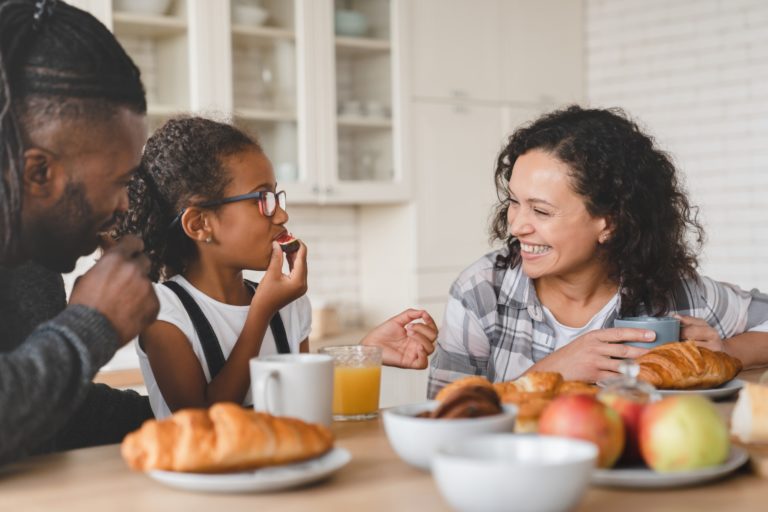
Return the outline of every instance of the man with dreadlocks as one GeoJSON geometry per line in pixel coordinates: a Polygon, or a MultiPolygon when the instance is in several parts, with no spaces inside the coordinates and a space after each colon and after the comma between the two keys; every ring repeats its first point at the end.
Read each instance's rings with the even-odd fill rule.
{"type": "Polygon", "coordinates": [[[122,346],[155,318],[159,304],[146,275],[149,268],[140,239],[128,237],[104,253],[96,265],[76,282],[67,305],[61,273],[72,271],[78,258],[97,249],[100,234],[110,230],[127,206],[127,185],[138,163],[145,136],[146,101],[138,70],[114,37],[94,16],[56,0],[0,0],[0,307],[0,464],[29,454],[118,441],[152,414],[146,397],[91,383],[96,372],[122,346]]]}

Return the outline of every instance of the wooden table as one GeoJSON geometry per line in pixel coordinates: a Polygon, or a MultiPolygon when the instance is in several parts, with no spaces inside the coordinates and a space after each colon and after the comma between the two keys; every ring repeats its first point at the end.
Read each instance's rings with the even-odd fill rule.
{"type": "MultiPolygon", "coordinates": [[[[220,495],[185,492],[168,488],[139,473],[132,473],[123,462],[116,445],[91,448],[32,458],[0,470],[0,510],[41,510],[72,511],[202,511],[206,512],[267,511],[273,512],[290,511],[314,512],[354,510],[369,512],[394,510],[423,512],[449,510],[430,475],[414,469],[400,461],[387,442],[380,420],[357,423],[338,423],[333,426],[338,445],[352,452],[353,460],[328,480],[308,487],[269,494],[220,495]]],[[[768,506],[768,481],[753,475],[746,466],[729,478],[700,487],[661,491],[636,491],[590,488],[577,511],[674,512],[712,510],[743,511],[765,511],[768,506]]],[[[752,370],[744,373],[739,377],[753,381],[757,380],[763,371],[752,370]]],[[[723,414],[728,415],[734,404],[730,401],[717,405],[723,414]]]]}

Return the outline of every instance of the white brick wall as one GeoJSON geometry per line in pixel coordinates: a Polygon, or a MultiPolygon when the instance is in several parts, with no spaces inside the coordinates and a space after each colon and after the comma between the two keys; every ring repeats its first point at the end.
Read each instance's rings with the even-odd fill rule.
{"type": "Polygon", "coordinates": [[[649,132],[655,135],[660,146],[670,152],[684,175],[693,202],[699,205],[708,237],[702,260],[704,273],[717,279],[733,282],[747,288],[756,287],[768,291],[768,202],[764,198],[768,196],[768,1],[762,0],[587,0],[587,75],[588,97],[593,106],[620,106],[639,119],[649,132]]]}

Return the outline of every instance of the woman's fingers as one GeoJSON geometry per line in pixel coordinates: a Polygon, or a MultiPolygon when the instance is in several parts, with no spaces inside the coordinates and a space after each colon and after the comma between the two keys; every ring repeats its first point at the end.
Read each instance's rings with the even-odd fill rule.
{"type": "Polygon", "coordinates": [[[612,343],[627,341],[648,342],[655,340],[656,335],[654,331],[650,330],[634,328],[608,328],[595,331],[592,332],[596,339],[603,342],[612,343]]]}
{"type": "Polygon", "coordinates": [[[426,325],[426,324],[415,323],[411,323],[406,326],[406,330],[413,333],[417,333],[421,335],[426,339],[432,342],[437,338],[437,329],[426,325]]]}
{"type": "Polygon", "coordinates": [[[635,359],[647,353],[649,349],[618,343],[604,343],[598,350],[601,355],[605,358],[635,359]]]}

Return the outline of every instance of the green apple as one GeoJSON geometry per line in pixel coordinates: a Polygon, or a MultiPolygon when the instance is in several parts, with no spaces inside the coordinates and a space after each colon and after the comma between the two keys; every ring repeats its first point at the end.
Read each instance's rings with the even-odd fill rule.
{"type": "Polygon", "coordinates": [[[660,472],[684,471],[719,465],[728,457],[730,446],[729,435],[724,421],[710,400],[698,395],[675,395],[647,405],[641,417],[639,433],[640,450],[644,460],[654,470],[660,472]]]}

